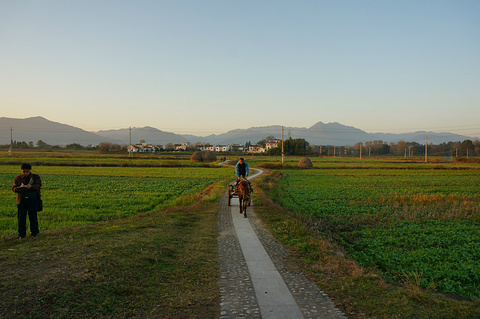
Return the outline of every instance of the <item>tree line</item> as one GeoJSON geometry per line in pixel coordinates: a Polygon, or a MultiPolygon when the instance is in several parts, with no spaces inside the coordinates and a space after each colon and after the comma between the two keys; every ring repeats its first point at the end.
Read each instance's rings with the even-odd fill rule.
{"type": "Polygon", "coordinates": [[[98,148],[98,146],[83,146],[77,143],[68,144],[64,146],[56,145],[51,145],[39,139],[35,145],[32,141],[28,142],[22,141],[13,141],[9,144],[0,145],[0,149],[9,149],[10,147],[13,149],[40,149],[44,150],[57,149],[82,150],[93,150],[98,148]]]}
{"type": "MultiPolygon", "coordinates": [[[[318,145],[311,144],[303,138],[292,139],[291,137],[283,142],[283,151],[284,155],[319,156],[361,156],[386,156],[391,155],[408,157],[421,156],[425,154],[425,145],[413,142],[400,141],[396,143],[388,143],[378,140],[357,143],[352,146],[318,145]]],[[[443,143],[436,145],[432,143],[428,144],[427,150],[429,156],[443,156],[447,157],[466,156],[480,156],[480,140],[468,140],[468,139],[463,141],[443,143]]],[[[63,146],[51,145],[39,140],[35,145],[33,142],[17,141],[13,141],[11,145],[12,149],[45,149],[88,150],[99,150],[103,152],[128,152],[127,146],[108,142],[102,142],[97,145],[83,146],[77,143],[73,143],[63,146]]],[[[282,155],[282,146],[280,142],[275,148],[268,150],[266,154],[278,156],[282,155]]],[[[268,137],[256,143],[263,146],[272,137],[268,137]]],[[[10,149],[10,144],[0,145],[0,149],[10,149]]],[[[246,143],[251,146],[251,141],[246,143]]],[[[167,146],[164,150],[170,150],[167,146]]]]}
{"type": "MultiPolygon", "coordinates": [[[[342,156],[386,156],[391,155],[408,157],[421,156],[425,155],[425,144],[420,144],[416,142],[412,142],[400,141],[396,143],[388,143],[378,140],[357,143],[352,146],[348,145],[344,146],[326,145],[314,145],[302,138],[294,139],[290,138],[285,140],[283,145],[284,155],[305,155],[342,156]]],[[[436,145],[432,143],[428,144],[427,149],[428,155],[433,156],[443,156],[447,157],[466,156],[480,156],[480,141],[465,140],[461,142],[451,142],[438,144],[436,145]]],[[[282,147],[280,143],[276,148],[271,149],[266,153],[269,155],[281,155],[282,151],[282,147]]]]}

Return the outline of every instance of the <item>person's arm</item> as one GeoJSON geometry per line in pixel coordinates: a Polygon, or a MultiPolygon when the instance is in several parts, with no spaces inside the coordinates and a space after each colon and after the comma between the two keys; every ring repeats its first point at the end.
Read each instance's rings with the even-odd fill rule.
{"type": "Polygon", "coordinates": [[[245,163],[246,167],[246,176],[249,176],[249,167],[247,163],[245,163]]]}
{"type": "Polygon", "coordinates": [[[14,181],[14,184],[12,188],[12,191],[16,193],[18,192],[17,187],[20,186],[21,183],[20,183],[18,178],[16,177],[14,181]]]}
{"type": "Polygon", "coordinates": [[[31,185],[31,189],[36,190],[38,192],[40,191],[41,185],[41,180],[39,175],[35,174],[33,176],[33,184],[31,185]]]}

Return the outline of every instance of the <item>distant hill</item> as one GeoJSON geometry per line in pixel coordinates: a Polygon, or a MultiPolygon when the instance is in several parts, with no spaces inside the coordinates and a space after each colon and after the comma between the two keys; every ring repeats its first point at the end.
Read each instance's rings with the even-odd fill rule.
{"type": "MultiPolygon", "coordinates": [[[[34,144],[39,140],[52,145],[64,145],[75,143],[83,145],[98,144],[102,142],[110,142],[125,145],[129,143],[130,130],[126,128],[113,130],[104,130],[93,133],[69,125],[53,122],[41,117],[35,117],[23,119],[19,119],[0,117],[0,144],[10,144],[10,127],[13,127],[13,141],[33,142],[34,144]]],[[[426,135],[429,143],[438,144],[451,141],[456,142],[468,139],[474,140],[479,138],[449,133],[419,132],[398,134],[378,133],[368,133],[357,128],[336,123],[325,123],[319,122],[309,128],[289,127],[284,127],[284,138],[305,138],[310,144],[321,145],[352,145],[356,143],[377,140],[381,140],[388,143],[392,142],[396,143],[401,140],[408,142],[416,142],[424,145],[426,135]]],[[[169,132],[165,132],[153,127],[132,128],[132,144],[138,143],[143,140],[150,144],[163,145],[170,143],[177,144],[183,142],[194,143],[198,142],[224,145],[231,144],[243,144],[247,142],[255,143],[269,136],[280,139],[282,135],[282,128],[279,124],[274,126],[254,127],[243,129],[235,129],[222,134],[215,134],[203,137],[192,135],[181,135],[169,132]]]]}
{"type": "MultiPolygon", "coordinates": [[[[336,123],[325,124],[319,121],[318,123],[309,128],[288,127],[284,127],[284,139],[293,138],[304,138],[312,144],[323,145],[329,144],[342,145],[352,144],[364,139],[368,140],[369,134],[358,129],[336,123]]],[[[236,143],[243,144],[249,141],[255,143],[263,139],[268,136],[273,136],[279,139],[282,137],[282,126],[276,124],[275,126],[253,127],[246,129],[236,129],[223,134],[206,136],[204,139],[213,144],[227,144],[236,143]]]]}
{"type": "MultiPolygon", "coordinates": [[[[177,144],[181,143],[186,140],[183,136],[168,132],[165,132],[158,129],[151,127],[147,126],[142,128],[132,128],[131,134],[132,144],[140,143],[140,140],[145,140],[146,143],[158,145],[164,145],[170,143],[177,144]]],[[[123,142],[120,144],[129,144],[130,134],[130,129],[129,128],[125,129],[111,130],[106,130],[98,131],[97,134],[103,137],[107,141],[111,141],[118,140],[123,142]]]]}
{"type": "MultiPolygon", "coordinates": [[[[408,142],[416,142],[421,144],[425,144],[425,137],[428,136],[428,142],[438,144],[451,141],[455,142],[470,139],[479,139],[476,138],[449,133],[419,132],[399,134],[375,133],[368,133],[364,131],[350,126],[346,126],[338,123],[326,123],[319,122],[309,128],[288,127],[284,127],[284,139],[293,138],[305,138],[309,143],[317,145],[352,145],[356,143],[377,140],[381,140],[388,143],[392,142],[396,143],[401,140],[408,142]]],[[[280,139],[282,135],[282,128],[279,124],[275,126],[255,127],[244,129],[238,129],[217,135],[211,135],[207,136],[202,139],[213,144],[227,144],[236,143],[243,144],[248,141],[255,143],[263,139],[268,136],[273,136],[280,139]]],[[[190,136],[186,136],[186,140],[193,141],[194,137],[190,136]]]]}
{"type": "Polygon", "coordinates": [[[42,117],[34,117],[23,119],[0,117],[0,144],[10,144],[10,128],[13,128],[13,140],[20,142],[24,141],[28,143],[30,141],[35,144],[40,140],[51,145],[65,145],[75,143],[83,145],[96,145],[103,141],[103,137],[95,133],[89,132],[76,127],[51,121],[48,120],[42,117]]]}

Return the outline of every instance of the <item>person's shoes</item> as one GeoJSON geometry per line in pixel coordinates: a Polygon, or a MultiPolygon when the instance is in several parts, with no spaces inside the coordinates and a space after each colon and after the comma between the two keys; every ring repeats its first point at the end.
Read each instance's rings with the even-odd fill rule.
{"type": "Polygon", "coordinates": [[[39,234],[32,234],[32,237],[35,237],[39,234]]]}
{"type": "Polygon", "coordinates": [[[25,238],[25,236],[21,237],[23,236],[18,236],[18,239],[21,240],[25,238]]]}

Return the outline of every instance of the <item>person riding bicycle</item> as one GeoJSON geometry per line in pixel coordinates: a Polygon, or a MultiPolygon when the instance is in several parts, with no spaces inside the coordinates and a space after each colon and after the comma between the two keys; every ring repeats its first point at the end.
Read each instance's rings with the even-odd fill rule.
{"type": "Polygon", "coordinates": [[[235,169],[237,178],[236,185],[237,186],[239,182],[242,177],[246,180],[247,180],[249,187],[249,191],[252,192],[253,192],[250,182],[247,178],[247,177],[249,174],[249,167],[247,163],[245,162],[244,158],[240,158],[237,164],[235,169]]]}

